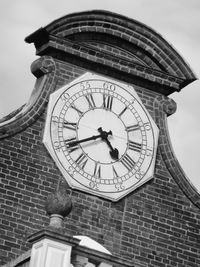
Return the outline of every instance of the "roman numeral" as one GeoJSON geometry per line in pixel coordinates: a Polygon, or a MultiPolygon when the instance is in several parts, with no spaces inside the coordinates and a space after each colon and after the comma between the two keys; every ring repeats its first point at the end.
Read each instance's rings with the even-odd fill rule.
{"type": "Polygon", "coordinates": [[[113,167],[115,166],[112,166],[113,174],[113,178],[115,178],[119,177],[119,176],[115,168],[113,167]]]}
{"type": "Polygon", "coordinates": [[[140,128],[138,124],[134,124],[136,125],[131,125],[126,127],[126,131],[128,132],[132,132],[133,131],[139,130],[139,128],[140,128]]]}
{"type": "Polygon", "coordinates": [[[63,126],[65,128],[76,131],[77,127],[77,123],[70,122],[66,121],[64,121],[63,126]]]}
{"type": "Polygon", "coordinates": [[[74,104],[75,103],[72,103],[71,108],[72,108],[77,111],[77,112],[79,115],[80,116],[84,115],[83,114],[83,112],[77,108],[74,104]]]}
{"type": "Polygon", "coordinates": [[[98,177],[96,178],[101,178],[101,165],[100,167],[99,163],[95,162],[95,166],[93,176],[98,177]]]}
{"type": "Polygon", "coordinates": [[[82,154],[75,160],[76,164],[80,166],[82,170],[83,169],[84,169],[85,166],[88,160],[88,159],[84,153],[80,153],[82,154]]]}
{"type": "Polygon", "coordinates": [[[118,117],[121,117],[127,109],[127,107],[126,107],[119,113],[118,117]]]}
{"type": "Polygon", "coordinates": [[[90,95],[86,95],[85,97],[89,105],[90,110],[91,109],[94,109],[96,107],[93,96],[92,94],[88,94],[90,95]]]}
{"type": "Polygon", "coordinates": [[[135,163],[135,162],[127,153],[121,160],[121,162],[129,171],[134,167],[135,163]]]}
{"type": "Polygon", "coordinates": [[[79,148],[78,144],[73,146],[70,146],[70,143],[72,143],[76,141],[76,137],[72,137],[74,138],[70,138],[65,140],[65,144],[67,148],[67,149],[69,152],[70,153],[71,153],[79,148]]]}
{"type": "Polygon", "coordinates": [[[129,141],[128,144],[128,148],[137,152],[140,152],[142,147],[142,144],[137,143],[132,141],[129,141]]]}
{"type": "Polygon", "coordinates": [[[113,98],[113,96],[103,94],[103,108],[108,110],[112,110],[113,98]]]}

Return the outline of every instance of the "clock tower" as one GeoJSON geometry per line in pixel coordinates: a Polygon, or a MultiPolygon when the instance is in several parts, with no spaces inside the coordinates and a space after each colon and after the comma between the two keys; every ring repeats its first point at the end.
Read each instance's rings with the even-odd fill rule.
{"type": "Polygon", "coordinates": [[[46,225],[48,219],[44,210],[44,202],[50,193],[57,189],[66,191],[73,203],[73,208],[64,226],[70,236],[83,235],[93,239],[119,258],[131,261],[134,266],[198,266],[198,243],[200,223],[199,213],[200,205],[200,195],[187,179],[173,152],[167,126],[167,117],[176,112],[176,103],[169,97],[172,93],[180,91],[197,78],[181,56],[162,36],[146,25],[118,14],[105,11],[94,10],[67,15],[30,34],[24,41],[34,44],[38,58],[31,66],[31,70],[36,79],[35,87],[28,103],[1,121],[0,125],[2,176],[3,212],[6,216],[2,221],[9,237],[10,251],[6,245],[6,233],[2,238],[2,263],[6,263],[8,257],[15,257],[29,249],[26,237],[46,225]]]}

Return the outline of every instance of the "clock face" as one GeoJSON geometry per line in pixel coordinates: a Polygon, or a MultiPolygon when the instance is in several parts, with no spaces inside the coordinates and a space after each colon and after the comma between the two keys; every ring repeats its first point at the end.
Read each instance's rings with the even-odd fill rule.
{"type": "Polygon", "coordinates": [[[111,79],[89,73],[88,73],[52,94],[50,99],[44,135],[44,143],[70,186],[77,189],[115,201],[127,194],[148,180],[152,178],[155,160],[158,135],[158,129],[132,87],[111,79]]]}

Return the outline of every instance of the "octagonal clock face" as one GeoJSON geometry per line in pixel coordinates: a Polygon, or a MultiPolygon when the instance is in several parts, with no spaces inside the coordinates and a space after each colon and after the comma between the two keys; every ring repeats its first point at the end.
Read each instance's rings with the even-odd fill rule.
{"type": "Polygon", "coordinates": [[[68,183],[73,188],[80,190],[115,201],[126,195],[153,177],[158,137],[158,129],[151,117],[137,95],[133,87],[106,77],[88,73],[84,74],[84,75],[58,90],[51,95],[48,108],[43,141],[49,152],[68,183]]]}

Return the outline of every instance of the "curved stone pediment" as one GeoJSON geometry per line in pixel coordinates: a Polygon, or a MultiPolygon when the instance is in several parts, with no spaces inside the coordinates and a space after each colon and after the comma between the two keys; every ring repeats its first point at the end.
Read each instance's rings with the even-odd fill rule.
{"type": "MultiPolygon", "coordinates": [[[[66,53],[87,61],[114,68],[121,72],[143,79],[147,81],[157,83],[165,87],[165,91],[158,88],[155,89],[166,95],[168,95],[179,90],[196,79],[195,75],[189,66],[173,47],[159,34],[147,26],[135,20],[107,11],[93,10],[94,11],[82,12],[68,15],[54,21],[45,27],[40,29],[28,36],[25,40],[29,43],[34,43],[36,47],[38,55],[53,55],[58,58],[58,53],[66,53]]],[[[64,55],[61,60],[65,60],[64,55]]],[[[73,62],[76,60],[73,57],[73,62]]],[[[67,60],[70,60],[68,56],[67,60]]]]}

